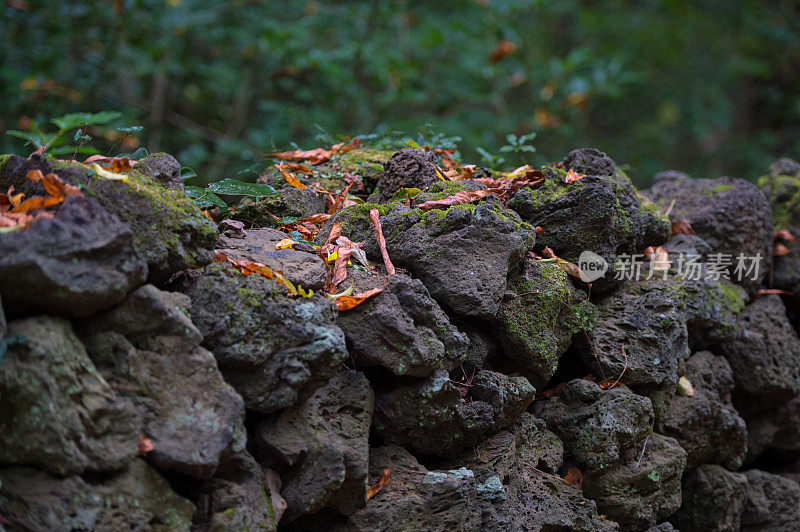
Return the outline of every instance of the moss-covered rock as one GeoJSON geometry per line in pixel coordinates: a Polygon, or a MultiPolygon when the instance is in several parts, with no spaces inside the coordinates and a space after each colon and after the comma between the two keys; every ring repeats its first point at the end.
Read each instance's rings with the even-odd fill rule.
{"type": "Polygon", "coordinates": [[[530,380],[535,386],[540,387],[547,383],[556,371],[559,360],[571,343],[572,336],[580,331],[593,329],[596,321],[596,308],[586,300],[585,294],[573,287],[564,269],[559,264],[542,262],[529,258],[523,264],[521,271],[511,276],[497,319],[499,336],[506,357],[512,361],[513,366],[530,380]]]}
{"type": "Polygon", "coordinates": [[[210,263],[213,259],[213,250],[217,240],[216,225],[203,214],[189,197],[177,190],[165,188],[152,178],[134,169],[127,171],[128,180],[120,181],[105,179],[97,175],[91,166],[49,158],[29,160],[14,156],[5,166],[0,176],[0,188],[6,189],[12,185],[29,196],[45,194],[41,183],[34,183],[26,179],[28,171],[38,169],[45,173],[54,172],[64,181],[83,190],[84,195],[95,198],[110,213],[116,216],[132,230],[135,254],[148,264],[148,280],[152,282],[164,281],[177,271],[210,263]]]}
{"type": "Polygon", "coordinates": [[[226,379],[243,397],[248,409],[269,413],[288,407],[305,398],[335,374],[335,369],[347,356],[344,335],[334,324],[336,313],[334,305],[319,293],[312,298],[289,299],[284,286],[258,275],[244,276],[234,268],[221,264],[213,264],[202,270],[187,273],[175,286],[191,297],[190,313],[203,336],[203,345],[213,352],[226,379]]]}
{"type": "Polygon", "coordinates": [[[619,254],[636,254],[646,247],[665,243],[670,233],[669,222],[660,210],[642,201],[628,178],[606,154],[594,149],[582,149],[571,152],[562,162],[564,169],[545,167],[546,178],[542,185],[536,188],[524,187],[511,200],[508,205],[520,214],[523,219],[535,226],[541,226],[545,231],[537,238],[537,249],[549,247],[562,258],[577,263],[582,252],[591,251],[603,257],[612,267],[605,275],[593,283],[593,292],[603,292],[618,284],[613,275],[613,267],[619,254]],[[566,169],[571,169],[586,176],[573,183],[565,183],[566,169]]]}
{"type": "MultiPolygon", "coordinates": [[[[490,195],[478,202],[453,206],[449,208],[424,211],[416,206],[427,197],[424,193],[416,197],[410,209],[400,200],[383,204],[367,203],[346,208],[331,218],[320,233],[318,243],[326,239],[333,224],[339,222],[343,234],[355,241],[366,241],[364,248],[371,258],[380,262],[381,256],[369,218],[369,211],[374,208],[379,210],[389,256],[395,265],[407,268],[415,277],[420,279],[434,298],[446,308],[460,315],[492,318],[497,313],[506,286],[507,274],[523,257],[534,241],[535,233],[530,225],[522,221],[515,212],[503,207],[494,196],[490,195]]],[[[468,190],[469,184],[449,183],[441,185],[447,190],[433,189],[428,198],[437,196],[446,197],[459,190],[468,190]]]]}
{"type": "MultiPolygon", "coordinates": [[[[789,230],[796,238],[800,236],[800,164],[790,159],[780,159],[771,165],[769,174],[759,178],[758,185],[766,195],[772,207],[773,219],[776,230],[789,230]]],[[[790,253],[785,255],[773,257],[774,262],[772,276],[772,287],[800,293],[800,247],[796,243],[786,242],[790,253]]]]}

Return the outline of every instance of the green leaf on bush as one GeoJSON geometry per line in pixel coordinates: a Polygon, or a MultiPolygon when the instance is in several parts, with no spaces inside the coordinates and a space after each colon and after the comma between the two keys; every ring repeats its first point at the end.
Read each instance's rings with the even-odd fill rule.
{"type": "Polygon", "coordinates": [[[99,125],[108,123],[121,117],[122,113],[114,111],[104,111],[97,113],[74,113],[65,115],[61,117],[55,118],[51,121],[63,131],[85,125],[99,125]]]}
{"type": "Polygon", "coordinates": [[[209,184],[207,190],[218,194],[235,195],[257,196],[257,197],[277,194],[274,188],[268,185],[256,183],[249,183],[227,178],[220,181],[209,184]]]}
{"type": "Polygon", "coordinates": [[[189,179],[193,178],[197,176],[196,172],[191,168],[189,167],[182,167],[180,171],[182,180],[185,181],[189,179]]]}
{"type": "Polygon", "coordinates": [[[8,130],[6,134],[19,138],[24,139],[38,148],[42,146],[47,143],[47,139],[46,139],[41,135],[35,132],[30,132],[15,130],[8,130]]]}
{"type": "Polygon", "coordinates": [[[227,207],[226,203],[214,193],[200,187],[194,186],[186,186],[185,191],[188,196],[193,199],[198,206],[202,209],[214,206],[225,208],[227,207]]]}

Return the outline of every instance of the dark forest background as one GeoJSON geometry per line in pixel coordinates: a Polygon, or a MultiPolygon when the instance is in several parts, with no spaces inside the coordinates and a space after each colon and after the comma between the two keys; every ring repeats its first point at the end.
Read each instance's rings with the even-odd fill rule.
{"type": "MultiPolygon", "coordinates": [[[[656,171],[674,167],[701,178],[726,174],[754,179],[777,156],[800,157],[800,5],[797,1],[717,0],[700,1],[454,0],[421,1],[175,0],[41,1],[4,0],[0,8],[0,130],[33,128],[67,112],[117,110],[125,114],[120,124],[144,126],[141,131],[124,139],[122,149],[168,150],[207,180],[229,176],[262,161],[261,152],[291,148],[293,142],[305,149],[357,134],[393,135],[422,133],[425,139],[458,136],[465,161],[482,162],[477,147],[496,154],[509,133],[537,132],[535,155],[525,153],[527,162],[554,161],[576,146],[597,146],[625,165],[638,185],[645,185],[656,171]]],[[[22,140],[2,134],[0,152],[27,152],[22,140]]],[[[120,139],[120,132],[110,128],[93,130],[109,147],[120,139]]],[[[519,162],[508,156],[509,167],[519,162]]]]}

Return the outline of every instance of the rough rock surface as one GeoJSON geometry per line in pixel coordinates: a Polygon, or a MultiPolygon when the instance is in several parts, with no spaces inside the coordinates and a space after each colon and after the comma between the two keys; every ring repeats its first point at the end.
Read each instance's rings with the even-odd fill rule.
{"type": "Polygon", "coordinates": [[[736,470],[741,466],[745,456],[748,440],[744,421],[740,418],[731,401],[731,395],[734,385],[733,374],[726,360],[707,351],[694,353],[687,361],[684,376],[693,384],[694,396],[675,395],[672,399],[670,407],[662,422],[658,424],[657,429],[662,434],[676,438],[681,446],[687,451],[687,469],[692,469],[701,464],[720,464],[731,470],[736,470]]]}
{"type": "Polygon", "coordinates": [[[105,379],[136,405],[142,426],[141,431],[153,444],[154,450],[147,455],[150,462],[160,469],[173,470],[199,479],[212,476],[223,456],[244,446],[244,406],[241,398],[223,379],[212,354],[200,346],[201,334],[186,314],[191,303],[184,294],[163,292],[147,284],[130,294],[123,303],[86,324],[80,332],[89,353],[105,379]]]}
{"type": "Polygon", "coordinates": [[[800,395],[773,410],[760,413],[747,421],[747,462],[752,462],[766,451],[779,458],[797,456],[800,451],[800,395]]]}
{"type": "Polygon", "coordinates": [[[586,496],[595,500],[600,512],[617,521],[623,530],[637,530],[651,526],[668,517],[680,507],[682,499],[681,480],[686,461],[686,452],[680,447],[675,439],[652,433],[641,450],[631,450],[623,460],[607,469],[591,473],[584,478],[584,492],[586,496]]]}
{"type": "Polygon", "coordinates": [[[356,531],[393,530],[408,532],[420,530],[450,530],[481,531],[481,514],[491,508],[491,501],[504,496],[501,486],[495,481],[482,484],[477,481],[473,472],[465,468],[441,471],[429,471],[402,447],[390,445],[371,448],[369,459],[369,474],[377,483],[386,468],[392,467],[391,480],[365,507],[351,515],[347,523],[340,530],[356,531]]]}
{"type": "Polygon", "coordinates": [[[142,460],[133,460],[127,470],[108,478],[98,479],[69,476],[64,478],[54,477],[32,468],[24,467],[13,467],[0,469],[0,497],[3,517],[9,521],[12,530],[96,530],[103,531],[136,530],[170,531],[189,530],[195,509],[192,503],[173,492],[166,480],[142,460]]]}
{"type": "Polygon", "coordinates": [[[335,307],[320,294],[310,298],[289,299],[285,287],[258,275],[244,276],[234,268],[215,263],[200,271],[190,272],[176,283],[176,287],[191,297],[190,313],[203,337],[203,346],[212,351],[226,380],[243,396],[247,408],[267,413],[291,406],[324,384],[347,355],[344,335],[333,323],[336,314],[335,307]]]}
{"type": "Polygon", "coordinates": [[[788,321],[783,303],[778,295],[768,295],[759,298],[745,307],[741,314],[737,338],[720,344],[715,349],[727,358],[733,371],[736,387],[734,402],[745,419],[756,413],[784,403],[800,393],[800,340],[788,321]]]}
{"type": "Polygon", "coordinates": [[[786,532],[795,531],[800,521],[800,485],[792,480],[758,470],[749,470],[744,473],[748,482],[747,498],[741,521],[742,531],[765,531],[786,532]]]}
{"type": "Polygon", "coordinates": [[[139,161],[136,169],[142,173],[152,178],[163,187],[183,192],[185,189],[181,173],[181,165],[172,155],[165,153],[155,153],[139,161]]]}
{"type": "Polygon", "coordinates": [[[387,442],[405,445],[416,452],[445,456],[451,456],[472,445],[491,432],[499,430],[517,420],[533,399],[535,390],[524,377],[510,377],[483,369],[476,374],[470,387],[459,388],[450,380],[446,371],[438,370],[429,377],[414,384],[398,388],[377,398],[375,419],[373,430],[387,442]],[[467,401],[462,392],[465,388],[471,400],[467,401]]]}
{"type": "Polygon", "coordinates": [[[355,241],[365,241],[365,251],[374,259],[380,262],[381,256],[369,218],[369,209],[379,208],[388,253],[395,266],[407,268],[415,278],[420,279],[434,298],[448,310],[458,315],[491,319],[498,311],[505,290],[508,271],[519,263],[536,238],[533,227],[521,221],[516,213],[501,206],[492,195],[475,204],[464,204],[445,209],[433,209],[425,212],[415,206],[424,201],[445,198],[468,188],[464,183],[440,183],[432,184],[429,191],[416,197],[411,209],[400,202],[378,205],[369,203],[351,207],[337,213],[320,233],[320,241],[327,238],[333,223],[340,222],[343,234],[355,241]]]}
{"type": "Polygon", "coordinates": [[[368,439],[374,404],[374,396],[367,379],[359,372],[346,370],[330,380],[327,385],[317,390],[306,402],[282,412],[277,418],[266,421],[257,428],[256,446],[269,467],[283,472],[284,485],[281,494],[288,504],[283,521],[289,522],[303,515],[313,513],[328,506],[346,515],[353,513],[366,503],[369,452],[368,439]]]}
{"type": "Polygon", "coordinates": [[[747,478],[742,474],[729,471],[718,465],[711,464],[701,466],[685,476],[682,485],[683,499],[681,507],[672,520],[681,532],[702,532],[739,530],[747,496],[748,486],[747,478]]]}
{"type": "Polygon", "coordinates": [[[17,191],[32,195],[42,196],[45,192],[40,184],[31,182],[26,178],[28,171],[38,169],[45,173],[54,172],[66,183],[81,187],[97,199],[108,212],[114,215],[133,232],[133,242],[136,256],[148,264],[148,282],[162,282],[180,270],[210,263],[213,259],[213,250],[217,240],[217,231],[214,223],[205,216],[189,197],[177,190],[164,188],[153,179],[134,169],[127,172],[127,181],[114,181],[97,177],[90,166],[47,159],[29,160],[14,156],[3,167],[0,177],[0,189],[6,190],[12,184],[17,191]]]}
{"type": "Polygon", "coordinates": [[[194,520],[201,530],[217,531],[232,530],[275,530],[285,508],[285,503],[275,491],[279,488],[279,478],[274,471],[263,469],[248,452],[240,452],[221,466],[215,477],[207,481],[202,487],[202,495],[193,497],[198,507],[194,520]],[[278,484],[271,485],[275,478],[278,484]]]}
{"type": "MultiPolygon", "coordinates": [[[[458,331],[421,282],[400,273],[388,277],[388,283],[382,292],[353,309],[338,315],[336,322],[345,334],[349,352],[358,366],[381,365],[397,375],[426,376],[438,369],[450,370],[458,366],[465,356],[469,341],[466,335],[458,331]]],[[[383,285],[383,278],[376,277],[375,282],[383,285]]]]}
{"type": "Polygon", "coordinates": [[[639,253],[644,247],[662,245],[669,237],[669,224],[659,209],[639,196],[628,178],[605,153],[595,149],[581,149],[570,152],[563,161],[563,169],[546,169],[547,179],[539,188],[522,188],[508,204],[534,226],[544,227],[544,233],[537,239],[537,248],[550,247],[559,256],[576,264],[582,251],[591,251],[603,257],[609,265],[609,272],[593,283],[593,291],[604,291],[618,284],[613,275],[613,269],[619,255],[639,253]],[[570,168],[586,176],[573,184],[565,184],[564,177],[570,168]]]}
{"type": "Polygon", "coordinates": [[[635,394],[622,386],[603,391],[596,383],[579,379],[569,381],[560,395],[549,400],[542,413],[548,427],[559,435],[574,458],[590,471],[605,469],[622,460],[628,451],[641,449],[653,426],[653,411],[649,399],[635,394]]]}
{"type": "MultiPolygon", "coordinates": [[[[759,179],[758,184],[769,200],[773,210],[773,218],[776,230],[789,230],[795,238],[800,237],[800,164],[790,159],[780,159],[770,166],[769,173],[759,179]]],[[[786,242],[789,253],[781,256],[775,256],[772,275],[772,287],[800,293],[800,247],[796,243],[786,242]]]]}
{"type": "Polygon", "coordinates": [[[11,317],[19,317],[39,312],[68,317],[88,316],[122,301],[127,292],[143,282],[148,270],[145,262],[135,254],[132,231],[115,216],[107,212],[96,199],[84,196],[68,196],[51,219],[40,219],[26,229],[0,234],[0,293],[11,317]]]}
{"type": "Polygon", "coordinates": [[[326,279],[326,268],[323,260],[316,254],[288,249],[276,250],[276,244],[281,240],[287,238],[286,233],[271,229],[251,229],[244,231],[244,238],[236,238],[222,235],[217,249],[231,259],[258,262],[282,272],[288,280],[306,289],[318,290],[324,287],[326,279]]]}
{"type": "Polygon", "coordinates": [[[403,188],[413,188],[422,189],[439,180],[435,169],[439,162],[434,154],[420,149],[408,148],[400,150],[391,156],[384,164],[384,171],[377,185],[376,198],[377,202],[381,203],[391,199],[395,192],[403,188]]]}
{"type": "Polygon", "coordinates": [[[133,404],[116,393],[95,367],[69,323],[63,319],[43,316],[9,322],[9,334],[25,336],[24,343],[11,346],[0,364],[0,450],[0,463],[31,465],[54,474],[68,475],[91,471],[105,471],[122,469],[127,461],[136,454],[139,431],[133,404]]]}
{"type": "Polygon", "coordinates": [[[520,272],[510,278],[497,318],[500,342],[513,367],[529,379],[535,387],[543,387],[555,373],[559,360],[571,343],[573,334],[594,328],[597,309],[586,300],[585,293],[573,287],[565,271],[560,265],[540,262],[530,258],[524,261],[520,272]]]}
{"type": "Polygon", "coordinates": [[[758,254],[764,259],[760,265],[759,272],[755,279],[749,277],[741,283],[750,290],[756,289],[768,271],[772,253],[772,242],[773,224],[769,203],[763,193],[753,184],[745,180],[728,177],[713,179],[693,179],[679,172],[664,172],[656,175],[654,183],[647,195],[661,207],[667,207],[675,200],[670,216],[670,221],[688,220],[693,230],[711,246],[712,254],[727,254],[732,262],[729,271],[733,281],[739,253],[752,258],[758,254]]]}

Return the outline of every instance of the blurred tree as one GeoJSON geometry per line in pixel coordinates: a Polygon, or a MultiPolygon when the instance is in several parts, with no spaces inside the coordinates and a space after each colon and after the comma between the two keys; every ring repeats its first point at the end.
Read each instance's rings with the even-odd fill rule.
{"type": "MultiPolygon", "coordinates": [[[[608,151],[618,162],[630,164],[633,177],[644,185],[657,170],[676,167],[699,176],[726,173],[754,178],[776,156],[800,157],[800,9],[793,0],[740,0],[696,2],[657,0],[596,2],[572,0],[440,0],[436,2],[389,1],[209,0],[7,0],[0,10],[0,129],[25,129],[32,122],[75,111],[120,110],[128,123],[146,126],[138,138],[150,151],[167,150],[208,178],[224,177],[260,161],[260,152],[288,147],[292,141],[311,148],[327,130],[338,135],[415,129],[425,122],[448,134],[462,136],[464,158],[478,160],[476,146],[496,152],[508,134],[537,130],[535,162],[559,158],[570,148],[589,145],[608,151]]],[[[0,151],[22,151],[21,140],[2,135],[0,151]]],[[[119,138],[107,130],[109,146],[119,138]]]]}

